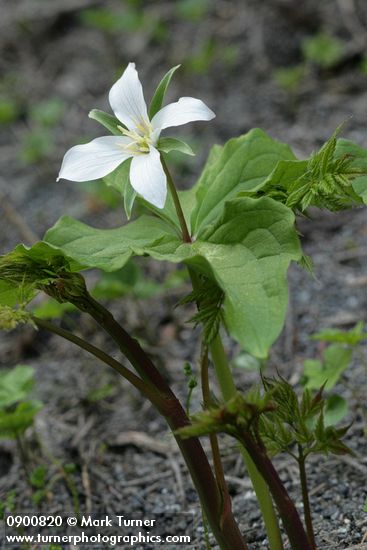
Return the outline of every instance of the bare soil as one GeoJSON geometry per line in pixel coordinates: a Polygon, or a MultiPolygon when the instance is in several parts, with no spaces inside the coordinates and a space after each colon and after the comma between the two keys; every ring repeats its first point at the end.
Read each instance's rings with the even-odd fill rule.
{"type": "MultiPolygon", "coordinates": [[[[193,185],[212,143],[222,143],[257,126],[292,146],[297,155],[304,156],[319,147],[340,123],[348,119],[343,135],[367,147],[367,76],[361,69],[367,43],[367,8],[363,0],[346,1],[238,0],[213,0],[200,20],[189,20],[178,15],[176,2],[161,1],[140,3],[139,13],[144,15],[144,24],[134,30],[102,30],[85,23],[86,10],[104,6],[117,15],[127,10],[128,2],[81,0],[50,2],[42,0],[2,0],[0,27],[0,95],[15,99],[20,113],[13,122],[0,127],[0,207],[1,249],[6,252],[19,241],[31,243],[65,213],[99,227],[116,227],[124,221],[121,205],[112,210],[83,186],[69,182],[54,182],[65,150],[82,138],[89,139],[104,132],[86,116],[92,107],[108,110],[107,92],[126,62],[136,61],[148,98],[162,74],[172,65],[183,64],[169,91],[172,99],[184,94],[202,98],[218,115],[212,123],[184,128],[179,133],[193,142],[197,156],[174,166],[183,188],[193,185]],[[311,68],[297,90],[291,93],[279,88],[274,71],[302,62],[302,41],[322,29],[344,41],[343,59],[331,69],[311,68]],[[24,158],[25,143],[40,126],[31,111],[39,102],[60,97],[65,107],[63,118],[49,131],[49,149],[33,162],[24,158]],[[214,53],[206,64],[186,63],[198,56],[211,43],[214,53]]],[[[198,501],[182,461],[162,419],[120,378],[72,346],[42,332],[25,329],[1,336],[0,365],[7,368],[20,363],[34,366],[38,378],[33,394],[45,404],[27,438],[32,463],[47,463],[50,477],[59,471],[55,458],[63,464],[75,463],[74,481],[81,510],[98,515],[195,511],[194,529],[197,542],[189,548],[205,548],[198,501]],[[104,399],[91,401],[90,392],[110,384],[114,390],[104,399]]],[[[366,321],[367,223],[365,209],[337,214],[314,211],[311,218],[298,221],[306,252],[315,260],[314,276],[293,265],[290,271],[290,307],[285,329],[270,355],[269,374],[277,370],[295,384],[299,383],[304,358],[318,357],[323,349],[309,340],[310,334],[326,326],[350,328],[359,320],[366,321]]],[[[354,422],[346,441],[356,453],[353,457],[313,458],[308,465],[315,529],[320,550],[363,548],[367,522],[365,513],[367,461],[365,393],[366,389],[366,350],[362,350],[365,360],[356,360],[335,389],[350,400],[349,420],[354,422]]],[[[186,289],[180,289],[142,301],[130,297],[110,307],[128,330],[142,340],[182,400],[188,395],[182,367],[186,360],[195,365],[198,354],[198,332],[192,338],[189,309],[171,309],[186,289]]],[[[34,504],[15,442],[3,441],[0,446],[0,499],[15,488],[17,511],[58,513],[74,510],[76,501],[63,477],[58,480],[40,506],[34,504]]],[[[224,440],[223,453],[236,515],[252,549],[264,550],[268,548],[254,494],[231,441],[224,440]]],[[[73,313],[63,323],[116,355],[114,347],[86,317],[73,313]]],[[[299,482],[294,462],[285,456],[275,461],[283,479],[301,507],[299,482]]],[[[156,262],[143,260],[148,279],[161,280],[169,268],[156,262]]],[[[259,379],[256,372],[235,370],[237,386],[243,390],[259,379]]],[[[233,356],[238,350],[229,339],[225,345],[233,356]]],[[[201,407],[198,391],[193,396],[193,409],[201,407]]]]}

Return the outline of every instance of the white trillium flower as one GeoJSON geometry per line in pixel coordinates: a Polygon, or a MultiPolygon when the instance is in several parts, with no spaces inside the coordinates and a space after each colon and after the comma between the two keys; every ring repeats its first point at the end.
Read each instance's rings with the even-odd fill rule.
{"type": "Polygon", "coordinates": [[[205,121],[210,120],[216,116],[201,100],[189,97],[183,97],[159,110],[150,121],[144,97],[143,90],[134,63],[130,63],[121,77],[112,87],[109,94],[109,100],[111,107],[119,121],[124,125],[117,128],[121,131],[121,136],[112,135],[97,138],[87,144],[74,146],[65,154],[58,179],[62,178],[73,181],[80,182],[102,178],[113,171],[127,159],[132,158],[130,170],[130,182],[135,191],[147,201],[159,208],[164,208],[167,192],[167,183],[165,174],[157,147],[161,131],[169,127],[178,126],[194,121],[205,121]]]}

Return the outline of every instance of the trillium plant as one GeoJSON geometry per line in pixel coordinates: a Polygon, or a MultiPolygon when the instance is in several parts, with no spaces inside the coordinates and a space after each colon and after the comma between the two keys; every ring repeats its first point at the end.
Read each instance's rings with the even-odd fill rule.
{"type": "Polygon", "coordinates": [[[63,159],[59,178],[78,182],[100,179],[121,193],[128,221],[121,228],[97,229],[69,217],[62,217],[46,234],[43,240],[30,247],[20,244],[0,258],[0,324],[7,331],[24,322],[59,335],[111,367],[133,385],[165,419],[176,440],[197,492],[205,521],[221,549],[247,549],[246,530],[250,528],[246,518],[235,518],[221,458],[221,432],[236,440],[258,500],[271,550],[280,550],[289,546],[295,550],[315,550],[317,537],[314,532],[307,480],[307,457],[313,453],[349,453],[343,439],[348,427],[339,427],[326,413],[325,382],[319,389],[296,391],[280,373],[275,379],[261,375],[257,386],[244,394],[236,386],[222,340],[225,332],[249,354],[263,360],[283,328],[287,306],[287,271],[291,261],[311,270],[312,261],[303,254],[296,220],[312,207],[336,210],[361,207],[367,202],[367,151],[350,141],[339,137],[340,127],[322,147],[307,159],[298,159],[288,145],[278,142],[261,130],[254,129],[221,145],[214,145],[197,183],[189,190],[178,190],[169,171],[169,153],[174,150],[193,155],[190,146],[175,137],[162,136],[163,131],[191,122],[212,120],[215,115],[201,100],[187,97],[163,107],[165,95],[176,67],[170,70],[159,83],[148,109],[134,63],[130,63],[119,80],[110,88],[109,101],[114,115],[98,110],[92,110],[89,116],[104,126],[111,134],[71,148],[63,159]],[[194,370],[201,383],[202,409],[191,415],[187,398],[181,403],[168,384],[166,379],[140,344],[88,290],[81,272],[93,268],[105,272],[119,272],[136,256],[146,256],[186,268],[192,289],[178,304],[185,312],[189,303],[198,309],[191,322],[201,327],[201,350],[194,370]],[[96,324],[114,340],[124,359],[119,361],[86,339],[35,313],[33,300],[41,291],[60,303],[69,303],[95,320],[96,324]],[[303,510],[300,514],[273,464],[273,456],[286,452],[298,463],[303,510]],[[201,437],[209,437],[210,452],[204,452],[201,437]],[[213,379],[221,393],[213,397],[213,379]]]}

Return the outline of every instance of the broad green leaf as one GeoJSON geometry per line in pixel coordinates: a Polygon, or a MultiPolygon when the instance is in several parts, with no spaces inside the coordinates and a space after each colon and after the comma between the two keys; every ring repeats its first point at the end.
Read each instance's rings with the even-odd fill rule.
{"type": "Polygon", "coordinates": [[[191,223],[194,233],[199,234],[208,223],[212,223],[220,213],[223,207],[223,202],[235,198],[238,193],[252,191],[258,188],[260,184],[264,182],[280,160],[295,160],[295,157],[288,145],[275,141],[260,129],[254,129],[243,136],[229,140],[222,149],[216,148],[214,153],[210,157],[199,180],[196,185],[196,206],[192,214],[191,223]]]}
{"type": "Polygon", "coordinates": [[[89,114],[89,118],[97,121],[107,129],[114,135],[121,136],[121,131],[116,127],[119,126],[125,127],[116,117],[105,112],[97,109],[93,109],[89,114]]]}
{"type": "Polygon", "coordinates": [[[10,370],[0,370],[0,409],[3,409],[23,400],[26,398],[34,383],[34,368],[22,365],[18,365],[10,370]]]}
{"type": "MultiPolygon", "coordinates": [[[[365,172],[367,172],[367,150],[347,139],[338,139],[335,154],[336,157],[345,155],[353,157],[352,166],[365,172]]],[[[367,204],[367,175],[362,175],[355,178],[352,183],[353,188],[356,194],[360,196],[365,204],[367,204]]]]}
{"type": "Polygon", "coordinates": [[[170,226],[161,220],[145,216],[118,229],[95,229],[70,218],[62,218],[45,236],[46,241],[61,249],[65,254],[86,267],[96,267],[108,272],[121,268],[133,254],[138,255],[148,254],[156,259],[170,261],[176,263],[185,262],[215,281],[225,293],[224,308],[225,322],[232,336],[238,340],[245,350],[258,357],[266,357],[269,347],[279,334],[283,325],[288,296],[286,274],[290,260],[300,260],[301,254],[299,242],[294,226],[294,215],[290,209],[269,198],[254,199],[244,198],[230,201],[226,204],[221,217],[212,225],[192,244],[182,243],[170,226]]]}
{"type": "Polygon", "coordinates": [[[164,99],[166,93],[171,80],[173,75],[180,66],[181,65],[177,65],[172,68],[167,72],[158,85],[151,101],[149,108],[149,118],[152,119],[155,114],[161,109],[164,99]]]}
{"type": "Polygon", "coordinates": [[[0,411],[0,439],[15,438],[22,434],[27,428],[33,424],[36,414],[42,409],[43,405],[40,401],[30,401],[28,402],[23,402],[18,405],[14,411],[0,411]]]}
{"type": "Polygon", "coordinates": [[[174,230],[162,220],[148,216],[142,216],[136,220],[122,227],[114,229],[96,229],[71,218],[63,217],[45,234],[45,241],[58,248],[86,268],[91,267],[97,267],[107,272],[114,271],[123,267],[132,255],[141,255],[148,254],[158,259],[165,259],[167,255],[172,254],[180,243],[174,230]]]}
{"type": "Polygon", "coordinates": [[[324,413],[324,423],[326,427],[330,426],[334,426],[340,422],[348,413],[348,404],[346,400],[342,397],[336,394],[330,396],[326,399],[324,413]]]}
{"type": "Polygon", "coordinates": [[[202,236],[205,241],[199,239],[191,245],[180,245],[175,254],[176,258],[189,263],[208,276],[213,277],[225,293],[224,308],[225,321],[230,333],[246,351],[259,358],[266,357],[270,346],[278,336],[283,326],[288,298],[286,273],[291,260],[299,260],[301,251],[297,235],[294,228],[294,216],[291,210],[269,198],[255,199],[246,198],[232,200],[226,204],[223,215],[213,226],[209,226],[202,236]]]}
{"type": "Polygon", "coordinates": [[[165,153],[169,153],[171,151],[178,151],[184,154],[194,156],[195,154],[189,145],[183,141],[178,139],[169,137],[160,138],[157,148],[161,151],[165,153]]]}
{"type": "Polygon", "coordinates": [[[352,349],[339,344],[331,344],[324,352],[322,361],[311,359],[304,361],[304,374],[306,381],[305,386],[310,389],[319,389],[324,383],[326,391],[332,389],[336,384],[345,370],[349,366],[352,356],[352,349]]]}

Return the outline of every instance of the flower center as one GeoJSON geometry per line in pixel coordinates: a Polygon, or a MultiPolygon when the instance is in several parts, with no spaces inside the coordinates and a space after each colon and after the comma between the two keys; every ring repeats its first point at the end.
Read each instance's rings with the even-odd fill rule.
{"type": "Polygon", "coordinates": [[[154,145],[153,127],[149,122],[142,120],[138,124],[137,122],[135,129],[131,130],[118,126],[118,128],[124,136],[128,137],[132,140],[130,144],[123,147],[134,154],[144,154],[149,153],[151,145],[154,145]]]}

